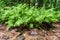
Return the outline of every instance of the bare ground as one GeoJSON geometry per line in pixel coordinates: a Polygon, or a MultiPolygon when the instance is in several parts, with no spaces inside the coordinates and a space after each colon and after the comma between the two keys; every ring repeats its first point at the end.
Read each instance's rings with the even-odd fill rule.
{"type": "Polygon", "coordinates": [[[25,30],[23,31],[18,28],[20,31],[19,32],[15,31],[18,29],[14,28],[16,29],[12,29],[8,31],[7,32],[5,28],[6,28],[5,24],[4,26],[0,26],[0,40],[60,40],[60,28],[56,28],[49,31],[43,30],[39,30],[35,28],[33,29],[27,30],[23,29],[25,30]]]}

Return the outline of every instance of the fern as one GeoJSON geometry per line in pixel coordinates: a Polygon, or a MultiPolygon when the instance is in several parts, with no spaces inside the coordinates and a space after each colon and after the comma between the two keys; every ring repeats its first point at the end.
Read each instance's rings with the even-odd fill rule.
{"type": "MultiPolygon", "coordinates": [[[[17,6],[13,6],[8,8],[6,8],[5,9],[3,8],[3,9],[0,9],[0,13],[1,15],[0,15],[0,22],[2,21],[2,23],[7,24],[7,29],[11,28],[11,27],[17,27],[17,26],[20,26],[21,24],[27,24],[30,28],[33,28],[35,24],[35,22],[42,23],[43,22],[51,23],[51,22],[59,22],[60,21],[60,11],[54,11],[54,8],[52,8],[47,10],[43,7],[42,8],[36,8],[33,6],[33,7],[28,7],[26,4],[18,4],[17,6]]],[[[38,26],[38,28],[41,28],[38,26]]],[[[0,24],[2,24],[0,23],[0,24]]]]}

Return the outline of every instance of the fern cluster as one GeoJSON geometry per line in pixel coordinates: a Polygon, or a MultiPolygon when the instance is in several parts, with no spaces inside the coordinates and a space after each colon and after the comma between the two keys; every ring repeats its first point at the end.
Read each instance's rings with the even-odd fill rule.
{"type": "Polygon", "coordinates": [[[2,23],[7,24],[7,29],[11,28],[12,27],[20,26],[21,24],[25,24],[29,25],[30,28],[32,28],[34,24],[33,22],[39,22],[37,23],[48,22],[48,23],[55,22],[59,22],[60,20],[60,11],[54,11],[54,8],[53,8],[46,10],[44,7],[40,8],[35,8],[34,6],[32,7],[28,7],[25,3],[24,5],[22,4],[18,4],[17,6],[9,7],[5,7],[7,8],[0,9],[0,24],[4,24],[2,23]]]}

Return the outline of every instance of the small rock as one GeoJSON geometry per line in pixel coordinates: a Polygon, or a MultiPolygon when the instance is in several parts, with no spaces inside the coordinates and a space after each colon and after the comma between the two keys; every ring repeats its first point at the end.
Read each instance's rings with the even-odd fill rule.
{"type": "Polygon", "coordinates": [[[9,37],[5,35],[2,37],[2,39],[7,40],[9,39],[9,37]]]}
{"type": "Polygon", "coordinates": [[[6,25],[0,25],[0,31],[2,31],[6,30],[6,25]]]}
{"type": "Polygon", "coordinates": [[[26,38],[22,35],[21,35],[17,37],[17,40],[24,40],[26,38]]]}
{"type": "Polygon", "coordinates": [[[60,33],[60,30],[52,30],[52,32],[57,33],[57,32],[60,33]]]}
{"type": "Polygon", "coordinates": [[[54,34],[58,37],[60,37],[60,33],[56,33],[54,34]]]}
{"type": "Polygon", "coordinates": [[[35,31],[31,31],[29,32],[28,33],[28,34],[34,36],[39,34],[35,31]]]}
{"type": "Polygon", "coordinates": [[[57,28],[60,27],[60,22],[55,22],[57,23],[53,23],[51,24],[52,26],[57,28]]]}
{"type": "Polygon", "coordinates": [[[39,35],[38,38],[38,40],[44,40],[44,37],[39,35]]]}

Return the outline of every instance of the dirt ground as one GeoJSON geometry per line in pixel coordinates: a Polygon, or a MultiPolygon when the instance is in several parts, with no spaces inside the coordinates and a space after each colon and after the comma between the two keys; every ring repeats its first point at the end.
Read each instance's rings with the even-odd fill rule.
{"type": "MultiPolygon", "coordinates": [[[[5,27],[6,28],[5,24],[4,26],[0,26],[0,40],[60,40],[60,28],[57,28],[56,30],[56,28],[49,31],[43,30],[39,30],[35,28],[34,29],[26,30],[22,31],[22,30],[18,32],[17,31],[16,27],[15,29],[10,29],[12,30],[6,31],[5,27]]],[[[18,29],[19,29],[19,28],[18,27],[18,29]]]]}
{"type": "Polygon", "coordinates": [[[59,30],[56,30],[56,31],[54,30],[53,31],[46,31],[46,32],[44,30],[39,30],[39,31],[33,30],[33,31],[26,31],[23,34],[20,34],[20,32],[15,32],[13,29],[12,31],[0,31],[0,40],[60,40],[60,31],[59,30]],[[56,32],[56,31],[58,31],[56,32]],[[55,31],[55,32],[54,31],[55,31]]]}

